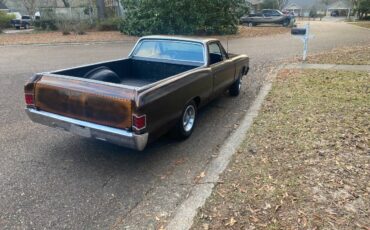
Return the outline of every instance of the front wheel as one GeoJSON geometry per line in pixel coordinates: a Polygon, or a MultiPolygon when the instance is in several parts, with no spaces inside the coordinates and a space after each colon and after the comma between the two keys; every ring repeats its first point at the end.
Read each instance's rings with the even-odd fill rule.
{"type": "Polygon", "coordinates": [[[242,79],[240,76],[237,81],[236,81],[230,86],[229,91],[230,96],[236,97],[237,96],[240,94],[242,83],[242,79]]]}
{"type": "Polygon", "coordinates": [[[282,24],[283,27],[285,27],[289,26],[290,22],[290,20],[285,20],[282,24]]]}
{"type": "Polygon", "coordinates": [[[175,131],[175,136],[179,139],[187,139],[192,133],[194,129],[196,121],[197,115],[197,107],[195,102],[193,100],[185,105],[185,106],[180,119],[177,124],[175,131]]]}
{"type": "Polygon", "coordinates": [[[253,27],[254,25],[254,23],[250,22],[248,23],[248,27],[253,27]]]}

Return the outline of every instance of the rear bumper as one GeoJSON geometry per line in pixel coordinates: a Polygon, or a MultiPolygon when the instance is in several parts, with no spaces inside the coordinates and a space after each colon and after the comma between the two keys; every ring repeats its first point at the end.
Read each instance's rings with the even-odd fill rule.
{"type": "Polygon", "coordinates": [[[62,116],[55,114],[34,109],[26,108],[26,112],[32,121],[38,123],[52,127],[61,129],[81,136],[98,139],[133,149],[141,151],[146,147],[148,140],[148,133],[137,135],[131,132],[124,130],[96,124],[62,116]]]}

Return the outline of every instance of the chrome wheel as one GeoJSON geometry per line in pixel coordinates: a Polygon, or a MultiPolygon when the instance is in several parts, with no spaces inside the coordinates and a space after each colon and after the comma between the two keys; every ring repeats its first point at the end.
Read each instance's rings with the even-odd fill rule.
{"type": "Polygon", "coordinates": [[[183,115],[182,122],[184,131],[188,132],[192,130],[193,126],[194,126],[195,120],[196,111],[193,105],[191,104],[189,105],[188,105],[183,115]]]}
{"type": "Polygon", "coordinates": [[[242,78],[239,79],[238,88],[240,92],[242,85],[242,78]]]}

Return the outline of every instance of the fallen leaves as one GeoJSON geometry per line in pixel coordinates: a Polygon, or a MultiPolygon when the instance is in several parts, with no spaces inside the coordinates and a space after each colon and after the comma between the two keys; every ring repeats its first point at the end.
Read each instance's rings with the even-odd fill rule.
{"type": "Polygon", "coordinates": [[[236,223],[238,222],[233,218],[235,217],[231,217],[227,223],[226,222],[225,226],[231,226],[229,227],[234,226],[235,222],[236,223]]]}
{"type": "Polygon", "coordinates": [[[369,65],[370,63],[370,44],[366,46],[364,46],[342,47],[338,49],[334,49],[333,51],[314,55],[310,55],[307,60],[308,63],[319,64],[338,64],[361,65],[369,65]]]}
{"type": "Polygon", "coordinates": [[[247,137],[243,150],[239,151],[235,158],[221,178],[224,183],[218,184],[213,194],[202,209],[201,214],[210,218],[197,218],[194,229],[206,223],[208,229],[223,229],[227,228],[238,229],[295,229],[299,226],[306,229],[367,229],[361,227],[370,225],[370,217],[367,211],[370,206],[369,168],[370,164],[369,153],[369,139],[368,104],[370,96],[362,87],[370,82],[370,74],[361,73],[309,70],[311,71],[284,71],[285,77],[278,78],[250,132],[247,137]],[[253,148],[258,149],[258,154],[250,154],[253,148]],[[348,98],[357,98],[349,101],[348,98]]]}

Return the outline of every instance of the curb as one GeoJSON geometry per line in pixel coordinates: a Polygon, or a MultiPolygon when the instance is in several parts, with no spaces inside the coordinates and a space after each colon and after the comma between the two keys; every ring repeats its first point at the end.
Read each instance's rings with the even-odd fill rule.
{"type": "Polygon", "coordinates": [[[191,228],[194,218],[197,214],[199,208],[205,204],[207,198],[210,196],[215,185],[218,181],[220,175],[226,168],[231,160],[232,157],[242,143],[245,138],[245,135],[253,123],[254,118],[257,116],[260,109],[265,98],[270,91],[272,86],[272,81],[276,76],[278,72],[282,67],[278,67],[268,78],[268,82],[263,85],[258,95],[242,120],[238,128],[226,139],[225,143],[220,150],[218,156],[210,162],[205,171],[205,176],[202,181],[195,185],[189,193],[188,197],[182,202],[167,226],[166,229],[177,230],[186,230],[191,228]]]}

